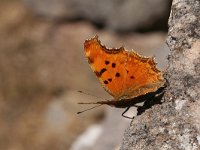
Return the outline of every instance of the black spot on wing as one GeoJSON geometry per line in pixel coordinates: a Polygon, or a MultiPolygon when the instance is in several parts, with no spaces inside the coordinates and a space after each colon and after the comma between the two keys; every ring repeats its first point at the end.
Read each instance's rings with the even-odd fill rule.
{"type": "Polygon", "coordinates": [[[105,80],[104,83],[107,84],[108,84],[108,81],[105,80]]]}
{"type": "Polygon", "coordinates": [[[107,66],[110,62],[106,60],[105,63],[107,66]]]}
{"type": "Polygon", "coordinates": [[[106,68],[102,68],[104,69],[101,69],[100,73],[99,71],[100,76],[106,71],[108,70],[106,68]]]}
{"type": "Polygon", "coordinates": [[[104,68],[99,71],[101,72],[95,71],[93,72],[95,73],[97,77],[101,77],[104,72],[108,70],[105,68],[104,68]]]}
{"type": "Polygon", "coordinates": [[[130,76],[131,80],[132,79],[136,78],[134,76],[130,76]]]}
{"type": "Polygon", "coordinates": [[[120,73],[117,72],[115,75],[116,77],[120,77],[120,73]]]}
{"type": "Polygon", "coordinates": [[[112,63],[112,68],[115,68],[116,66],[116,64],[114,63],[112,63]]]}
{"type": "Polygon", "coordinates": [[[108,81],[111,82],[112,80],[112,78],[109,78],[108,81]]]}

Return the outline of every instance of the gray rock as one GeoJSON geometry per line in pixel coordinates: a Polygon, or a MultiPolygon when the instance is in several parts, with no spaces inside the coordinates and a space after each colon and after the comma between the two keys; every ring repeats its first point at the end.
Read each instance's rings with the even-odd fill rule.
{"type": "Polygon", "coordinates": [[[170,85],[166,88],[166,92],[162,100],[163,104],[153,106],[152,108],[145,111],[144,113],[133,120],[130,126],[125,132],[123,142],[120,149],[123,150],[147,150],[152,149],[157,150],[176,149],[195,150],[200,149],[200,77],[200,24],[199,20],[200,16],[200,0],[174,0],[172,6],[169,22],[169,29],[167,43],[170,49],[168,68],[166,74],[166,78],[170,85]]]}
{"type": "Polygon", "coordinates": [[[24,0],[31,10],[38,14],[45,16],[48,18],[61,19],[67,19],[65,20],[73,19],[82,18],[90,20],[98,24],[102,25],[113,30],[133,30],[146,28],[150,28],[153,26],[162,26],[167,19],[169,12],[169,5],[171,0],[164,0],[166,1],[160,0],[128,0],[124,1],[120,0],[108,0],[110,1],[104,0],[99,1],[97,0],[72,0],[74,1],[68,0],[24,0]]]}

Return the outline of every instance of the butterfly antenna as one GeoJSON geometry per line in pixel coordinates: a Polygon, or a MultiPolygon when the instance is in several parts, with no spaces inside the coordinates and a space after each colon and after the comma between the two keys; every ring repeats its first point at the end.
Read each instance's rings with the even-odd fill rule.
{"type": "Polygon", "coordinates": [[[93,97],[104,100],[109,100],[98,96],[92,95],[92,94],[81,91],[77,91],[80,93],[91,96],[92,97],[93,97]]]}
{"type": "Polygon", "coordinates": [[[99,107],[103,105],[104,104],[99,104],[101,105],[97,105],[90,108],[86,109],[82,111],[77,112],[77,114],[79,114],[93,109],[99,107]]]}

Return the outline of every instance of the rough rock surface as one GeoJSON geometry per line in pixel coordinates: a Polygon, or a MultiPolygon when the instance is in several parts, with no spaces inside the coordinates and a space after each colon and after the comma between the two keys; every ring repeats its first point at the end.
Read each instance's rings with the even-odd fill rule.
{"type": "Polygon", "coordinates": [[[200,0],[173,0],[169,22],[169,28],[167,42],[170,49],[170,53],[168,58],[169,64],[166,74],[166,78],[169,84],[166,90],[166,92],[162,100],[163,104],[153,106],[152,108],[147,110],[141,115],[135,118],[131,123],[129,128],[125,132],[123,142],[120,149],[123,150],[144,150],[155,149],[153,150],[180,149],[193,150],[200,149],[200,77],[200,4],[200,0]]]}
{"type": "Polygon", "coordinates": [[[127,1],[117,0],[100,0],[102,1],[96,0],[72,0],[74,1],[68,0],[24,0],[27,4],[32,10],[38,14],[46,16],[56,19],[61,18],[66,19],[75,19],[82,18],[90,20],[97,24],[105,26],[113,30],[134,30],[140,28],[154,28],[158,26],[162,28],[165,27],[165,23],[169,14],[169,7],[171,0],[164,0],[166,1],[160,0],[131,0],[127,1]]]}

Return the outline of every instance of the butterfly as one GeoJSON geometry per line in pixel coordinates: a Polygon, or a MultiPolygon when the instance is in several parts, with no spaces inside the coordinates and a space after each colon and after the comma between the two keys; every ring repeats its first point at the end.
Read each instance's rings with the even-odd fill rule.
{"type": "Polygon", "coordinates": [[[128,107],[121,115],[128,118],[130,117],[124,116],[124,114],[130,107],[142,99],[140,98],[146,95],[146,94],[154,92],[164,85],[165,81],[162,72],[156,68],[156,64],[153,58],[144,57],[138,54],[134,50],[128,51],[123,48],[125,47],[115,48],[108,48],[101,44],[101,43],[97,36],[94,37],[85,41],[84,45],[84,49],[85,55],[91,68],[96,75],[104,89],[113,97],[113,100],[108,100],[89,103],[78,103],[81,104],[99,104],[99,106],[105,104],[116,107],[121,108],[128,107]]]}

